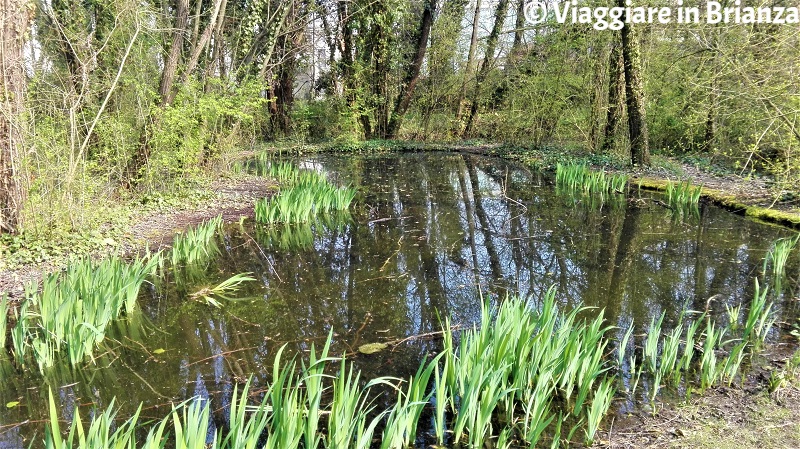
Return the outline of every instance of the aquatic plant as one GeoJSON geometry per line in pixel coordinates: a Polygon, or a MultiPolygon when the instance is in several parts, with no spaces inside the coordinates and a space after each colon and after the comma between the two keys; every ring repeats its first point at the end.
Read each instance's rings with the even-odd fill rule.
{"type": "Polygon", "coordinates": [[[401,449],[411,446],[416,439],[417,425],[421,414],[433,393],[426,393],[429,384],[429,380],[439,360],[439,356],[427,363],[422,362],[415,374],[408,379],[405,394],[399,388],[396,405],[388,415],[383,435],[383,441],[380,449],[401,449]]]}
{"type": "MultiPolygon", "coordinates": [[[[298,225],[294,227],[285,226],[272,232],[270,240],[278,243],[279,247],[286,249],[304,248],[313,243],[311,224],[326,223],[330,213],[348,211],[356,195],[356,190],[348,187],[337,187],[328,182],[324,174],[315,171],[298,169],[290,163],[276,163],[263,161],[264,167],[263,174],[277,180],[283,188],[274,196],[257,200],[254,210],[256,221],[274,228],[277,225],[298,225]]],[[[342,223],[338,219],[335,224],[342,223]]]]}
{"type": "Polygon", "coordinates": [[[692,212],[697,210],[702,189],[702,186],[697,186],[693,185],[688,181],[678,183],[668,182],[665,189],[668,205],[674,210],[681,212],[692,212]]]}
{"type": "Polygon", "coordinates": [[[344,187],[338,188],[329,184],[319,185],[299,184],[288,189],[283,190],[278,194],[270,198],[265,198],[256,202],[255,209],[255,217],[258,222],[271,225],[277,223],[288,224],[309,223],[315,216],[332,212],[348,210],[356,194],[354,189],[344,187]]]}
{"type": "Polygon", "coordinates": [[[221,216],[217,216],[193,228],[188,229],[185,233],[179,233],[175,235],[173,242],[171,253],[171,260],[174,267],[181,265],[202,264],[215,257],[219,254],[219,249],[215,243],[214,239],[217,232],[222,226],[223,222],[221,216]]]}
{"type": "Polygon", "coordinates": [[[40,369],[54,365],[56,353],[66,352],[69,362],[74,365],[80,363],[92,355],[94,348],[103,341],[108,325],[123,313],[131,314],[135,309],[140,287],[159,262],[160,254],[146,259],[137,258],[130,262],[124,262],[118,257],[112,257],[99,262],[84,260],[73,263],[63,272],[46,276],[39,291],[35,285],[29,285],[22,305],[17,316],[17,323],[12,333],[16,361],[23,366],[28,349],[32,349],[40,369]]]}
{"type": "Polygon", "coordinates": [[[349,449],[357,439],[361,442],[359,446],[363,444],[362,438],[367,437],[370,443],[377,424],[375,420],[368,426],[365,424],[369,413],[375,408],[369,404],[368,389],[375,383],[369,383],[363,388],[359,386],[360,372],[354,373],[352,364],[347,370],[346,361],[342,359],[339,373],[333,383],[333,398],[331,404],[331,412],[328,420],[326,444],[327,449],[349,449]]]}
{"type": "MultiPolygon", "coordinates": [[[[210,400],[194,398],[175,406],[169,415],[151,426],[145,447],[168,447],[225,449],[265,447],[270,448],[302,447],[312,448],[396,449],[414,446],[423,411],[432,401],[433,430],[438,443],[479,447],[493,438],[499,448],[522,444],[537,448],[544,435],[552,435],[552,448],[569,441],[581,430],[585,443],[591,446],[615,396],[615,379],[606,349],[608,342],[602,313],[591,319],[578,319],[588,309],[579,307],[567,313],[559,311],[552,288],[536,308],[522,300],[510,298],[493,307],[483,304],[480,323],[471,329],[456,332],[445,318],[443,325],[442,351],[436,358],[421,363],[415,374],[407,379],[381,378],[365,381],[346,359],[328,357],[333,332],[319,354],[312,345],[308,364],[284,358],[285,346],[279,349],[272,364],[271,381],[264,387],[262,400],[250,403],[251,380],[234,389],[230,404],[228,426],[208,435],[210,400]],[[396,400],[383,410],[377,409],[373,388],[380,385],[396,391],[396,400]],[[336,361],[340,367],[334,375],[326,374],[327,363],[336,361]],[[373,443],[378,434],[381,443],[373,443]],[[172,428],[171,436],[163,437],[172,428]]],[[[748,339],[724,340],[728,327],[718,327],[703,313],[690,322],[687,311],[667,335],[660,335],[666,315],[651,318],[649,329],[655,336],[645,338],[642,363],[637,367],[635,355],[630,355],[632,375],[647,375],[677,383],[689,366],[697,366],[702,388],[735,379],[749,347],[748,339]],[[703,354],[695,361],[695,345],[703,354]]],[[[88,432],[76,414],[66,439],[61,438],[56,411],[51,396],[51,424],[45,439],[52,447],[89,448],[87,434],[95,432],[106,447],[135,447],[135,434],[147,423],[137,423],[138,414],[115,428],[113,405],[104,412],[95,412],[88,432]]],[[[625,343],[618,346],[617,363],[623,361],[625,343]]],[[[654,399],[661,381],[655,381],[649,394],[654,399]]],[[[633,326],[625,331],[623,341],[631,338],[633,326]]]]}
{"type": "Polygon", "coordinates": [[[749,308],[747,317],[745,321],[742,339],[757,348],[763,346],[764,342],[776,319],[773,309],[773,302],[768,302],[767,293],[767,288],[761,288],[758,279],[754,279],[754,296],[749,308]]]}
{"type": "Polygon", "coordinates": [[[259,449],[259,441],[264,430],[269,425],[270,412],[265,401],[254,407],[248,405],[248,398],[252,379],[248,379],[239,393],[239,385],[235,385],[229,408],[228,430],[224,437],[218,439],[216,446],[243,449],[259,449]]]}
{"type": "Polygon", "coordinates": [[[716,350],[721,344],[725,330],[716,326],[711,319],[707,319],[702,348],[702,355],[700,361],[700,374],[701,390],[704,390],[717,383],[721,376],[723,367],[719,365],[716,355],[716,350]]]}
{"type": "Polygon", "coordinates": [[[645,368],[653,377],[650,393],[650,400],[653,402],[659,391],[663,373],[659,368],[659,343],[661,332],[661,328],[665,315],[663,312],[657,321],[653,316],[648,329],[643,352],[643,365],[639,369],[645,368]]]}
{"type": "MultiPolygon", "coordinates": [[[[45,431],[45,447],[52,449],[94,448],[113,448],[136,447],[136,432],[141,411],[141,404],[133,416],[118,425],[116,419],[118,411],[115,407],[114,398],[105,410],[95,412],[88,429],[85,429],[78,413],[75,414],[67,438],[62,438],[55,401],[51,389],[48,393],[50,419],[45,431]]],[[[148,437],[148,442],[155,436],[153,431],[158,432],[155,426],[148,437]]]]}
{"type": "Polygon", "coordinates": [[[304,436],[304,447],[314,448],[320,445],[322,435],[318,431],[322,414],[322,409],[321,402],[324,390],[325,368],[327,362],[337,360],[328,356],[333,335],[332,329],[319,355],[317,355],[314,342],[311,346],[309,356],[310,360],[307,366],[302,362],[303,374],[302,382],[306,390],[305,398],[306,402],[305,407],[307,411],[307,418],[305,423],[304,436]]]}
{"type": "Polygon", "coordinates": [[[447,424],[446,413],[447,411],[448,385],[442,374],[444,372],[446,373],[448,369],[447,364],[449,359],[445,356],[445,366],[440,370],[438,363],[434,369],[434,386],[432,398],[434,402],[434,412],[433,416],[434,428],[437,444],[440,446],[444,445],[447,424]]]}
{"type": "Polygon", "coordinates": [[[785,276],[785,267],[792,252],[800,240],[800,233],[798,235],[792,238],[782,238],[778,239],[772,243],[771,248],[764,259],[763,270],[766,274],[768,265],[772,267],[772,277],[778,282],[785,276]]]}
{"type": "Polygon", "coordinates": [[[486,419],[488,410],[494,409],[507,419],[517,406],[527,410],[528,421],[521,433],[535,440],[544,431],[540,424],[551,419],[547,405],[548,398],[558,397],[575,416],[585,415],[586,402],[596,394],[595,380],[604,376],[608,368],[603,356],[607,342],[604,336],[608,328],[603,326],[603,313],[590,322],[578,322],[578,314],[587,309],[577,308],[568,314],[562,314],[557,310],[554,289],[549,289],[538,312],[531,311],[523,300],[506,299],[495,311],[484,305],[480,327],[463,333],[458,351],[453,350],[451,341],[445,336],[444,352],[448,373],[442,377],[448,382],[449,395],[460,400],[454,402],[453,443],[457,443],[468,433],[470,444],[477,444],[492,435],[491,421],[486,419]]]}
{"type": "Polygon", "coordinates": [[[585,440],[587,447],[593,444],[596,433],[602,420],[605,416],[611,404],[611,401],[614,395],[614,390],[610,379],[605,379],[598,388],[591,405],[587,412],[587,422],[585,432],[585,440]]]}
{"type": "Polygon", "coordinates": [[[558,163],[556,169],[556,186],[567,190],[571,192],[580,192],[584,194],[598,194],[603,198],[605,194],[612,193],[620,193],[624,192],[628,179],[627,175],[621,174],[615,174],[611,175],[603,171],[597,171],[591,170],[584,164],[575,164],[577,163],[566,164],[558,163]]]}
{"type": "Polygon", "coordinates": [[[210,287],[205,287],[191,294],[189,298],[196,300],[201,300],[215,307],[222,307],[218,299],[226,300],[230,300],[234,299],[233,294],[240,289],[242,283],[257,280],[248,275],[252,273],[239,273],[223,281],[218,285],[210,287]]]}

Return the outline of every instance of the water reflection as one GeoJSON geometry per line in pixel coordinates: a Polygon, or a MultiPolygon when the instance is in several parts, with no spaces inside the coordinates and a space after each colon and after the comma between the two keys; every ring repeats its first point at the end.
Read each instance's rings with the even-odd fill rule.
{"type": "MultiPolygon", "coordinates": [[[[60,392],[56,397],[66,420],[76,407],[106,406],[114,396],[128,413],[144,401],[143,417],[162,417],[173,403],[197,395],[211,398],[217,426],[225,424],[224,411],[234,384],[254,375],[256,387],[266,382],[273,358],[281,344],[302,357],[332,331],[335,336],[334,354],[354,353],[359,344],[399,340],[440,330],[439,318],[449,316],[455,324],[469,325],[479,317],[481,296],[497,301],[509,294],[540,300],[551,285],[555,285],[564,308],[583,304],[604,308],[610,323],[625,329],[631,321],[645,327],[652,317],[666,311],[666,323],[676,320],[682,307],[724,313],[726,304],[748,303],[769,242],[790,232],[749,221],[711,207],[701,207],[698,217],[679,221],[655,201],[617,197],[601,205],[589,199],[558,195],[541,175],[501,160],[456,154],[379,156],[375,157],[316,157],[302,161],[302,165],[326,171],[335,182],[359,187],[358,205],[351,217],[333,217],[305,226],[267,229],[249,224],[229,226],[220,243],[221,255],[199,274],[169,273],[142,296],[142,314],[118,325],[105,353],[85,370],[57,368],[44,379],[4,369],[0,404],[19,400],[22,405],[0,416],[0,447],[17,447],[40,426],[14,427],[14,423],[45,418],[48,385],[60,392]],[[219,309],[191,299],[191,293],[241,272],[251,272],[258,280],[240,292],[242,300],[227,302],[219,309]]],[[[436,339],[412,339],[379,354],[354,358],[367,375],[411,375],[423,355],[437,350],[436,339]]],[[[789,264],[789,298],[797,292],[798,257],[789,264]]]]}

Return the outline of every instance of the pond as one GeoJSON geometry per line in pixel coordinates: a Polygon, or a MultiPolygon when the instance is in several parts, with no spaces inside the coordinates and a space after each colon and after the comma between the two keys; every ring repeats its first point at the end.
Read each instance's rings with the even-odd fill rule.
{"type": "MultiPolygon", "coordinates": [[[[325,172],[336,184],[357,186],[359,194],[351,217],[337,217],[308,226],[269,230],[250,221],[226,226],[219,240],[220,253],[204,271],[178,278],[167,269],[163,279],[155,280],[140,296],[141,311],[118,324],[93,362],[82,368],[56,367],[43,375],[20,371],[3,362],[0,395],[0,447],[27,447],[33,439],[38,445],[48,416],[47,387],[53,388],[62,419],[70,421],[77,408],[85,414],[92,406],[107,407],[114,397],[125,413],[132,413],[141,402],[143,418],[161,419],[173,404],[194,396],[211,397],[215,416],[223,416],[236,383],[253,376],[255,385],[269,381],[272,360],[281,345],[305,357],[314,343],[318,349],[332,332],[334,355],[349,354],[366,378],[385,375],[401,377],[412,375],[426,355],[439,352],[443,317],[449,317],[454,325],[467,327],[481,319],[481,298],[495,302],[509,295],[540,302],[553,285],[560,305],[567,310],[582,304],[598,308],[582,312],[590,316],[601,308],[618,339],[633,322],[637,325],[632,342],[642,347],[648,322],[664,313],[665,329],[676,323],[683,309],[704,310],[723,318],[728,307],[752,301],[756,276],[769,283],[762,272],[763,259],[775,239],[795,234],[783,228],[761,224],[703,204],[697,216],[677,217],[651,192],[634,192],[627,198],[618,195],[602,204],[557,192],[550,177],[501,159],[452,153],[368,156],[317,155],[294,161],[301,167],[325,172]],[[192,293],[244,271],[256,278],[236,293],[237,300],[222,300],[219,308],[192,298],[192,293]],[[369,343],[391,343],[386,349],[373,354],[359,354],[358,349],[369,343]]],[[[780,322],[796,319],[797,282],[784,284],[783,294],[776,294],[780,322]]],[[[798,257],[791,258],[788,269],[790,279],[799,279],[798,257]]]]}

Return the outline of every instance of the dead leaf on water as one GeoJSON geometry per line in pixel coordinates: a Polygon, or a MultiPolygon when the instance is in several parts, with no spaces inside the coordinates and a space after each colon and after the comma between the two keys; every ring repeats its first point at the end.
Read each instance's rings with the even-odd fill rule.
{"type": "Polygon", "coordinates": [[[384,343],[370,343],[362,345],[358,348],[358,352],[365,354],[373,354],[381,351],[387,348],[389,346],[384,343]]]}

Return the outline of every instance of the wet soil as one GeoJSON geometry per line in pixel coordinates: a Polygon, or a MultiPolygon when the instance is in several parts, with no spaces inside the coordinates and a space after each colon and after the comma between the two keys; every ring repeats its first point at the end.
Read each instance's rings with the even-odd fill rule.
{"type": "Polygon", "coordinates": [[[686,401],[672,404],[656,404],[656,414],[643,410],[635,414],[615,417],[607,426],[595,447],[619,449],[648,448],[706,448],[710,449],[775,448],[800,448],[800,371],[795,367],[786,366],[797,344],[774,345],[758,362],[759,366],[749,371],[745,379],[730,386],[717,387],[695,395],[686,401]],[[770,378],[773,372],[784,379],[777,387],[770,388],[770,378]]]}

